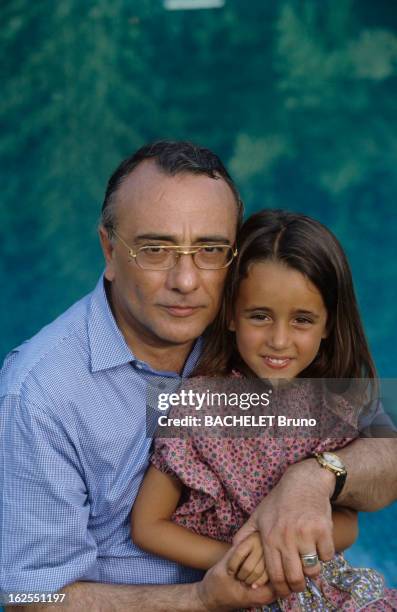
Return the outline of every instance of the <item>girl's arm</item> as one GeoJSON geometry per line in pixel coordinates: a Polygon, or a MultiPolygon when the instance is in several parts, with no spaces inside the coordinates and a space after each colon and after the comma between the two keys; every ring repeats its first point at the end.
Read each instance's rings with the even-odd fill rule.
{"type": "Polygon", "coordinates": [[[342,552],[351,546],[356,541],[358,534],[358,515],[356,511],[342,507],[333,508],[332,516],[333,524],[333,537],[335,549],[338,552],[342,552]]]}
{"type": "Polygon", "coordinates": [[[131,533],[134,543],[146,551],[190,567],[206,570],[213,566],[229,549],[231,545],[205,536],[198,535],[187,529],[172,522],[171,517],[177,506],[181,495],[182,485],[178,479],[157,469],[153,466],[150,466],[145,476],[132,510],[131,517],[131,533]]]}
{"type": "MultiPolygon", "coordinates": [[[[158,470],[154,466],[150,466],[145,476],[131,513],[131,533],[134,543],[145,550],[187,566],[199,569],[206,570],[213,566],[230,548],[230,544],[199,535],[171,521],[171,517],[177,506],[181,495],[182,485],[178,479],[158,470]]],[[[342,551],[351,546],[357,538],[358,530],[357,512],[341,507],[333,510],[333,521],[334,527],[333,534],[336,551],[342,551]]]]}

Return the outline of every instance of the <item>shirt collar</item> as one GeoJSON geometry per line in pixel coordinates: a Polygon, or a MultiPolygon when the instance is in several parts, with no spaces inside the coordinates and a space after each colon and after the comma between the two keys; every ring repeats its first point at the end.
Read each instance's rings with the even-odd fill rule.
{"type": "MultiPolygon", "coordinates": [[[[154,373],[161,373],[152,369],[149,365],[139,362],[127,344],[115,320],[107,298],[104,283],[104,278],[102,274],[91,296],[88,315],[88,336],[91,359],[91,371],[95,372],[108,369],[129,363],[146,365],[146,369],[154,373]]],[[[190,375],[202,351],[202,339],[200,336],[195,343],[187,359],[182,372],[182,378],[190,375]]],[[[162,375],[179,376],[174,372],[161,372],[162,375]]]]}
{"type": "Polygon", "coordinates": [[[92,294],[89,306],[88,321],[88,336],[90,348],[91,360],[91,368],[92,372],[108,369],[128,363],[136,359],[126,342],[114,318],[107,299],[104,284],[104,278],[102,274],[92,294]]]}

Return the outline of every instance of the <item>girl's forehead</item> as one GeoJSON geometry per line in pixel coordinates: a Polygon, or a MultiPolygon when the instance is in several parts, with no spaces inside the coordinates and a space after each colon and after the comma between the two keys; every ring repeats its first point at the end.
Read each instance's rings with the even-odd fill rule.
{"type": "Polygon", "coordinates": [[[309,303],[314,307],[319,307],[323,306],[323,300],[320,292],[310,279],[301,272],[279,261],[270,260],[253,262],[249,265],[246,277],[242,279],[239,289],[239,296],[248,300],[260,301],[265,299],[269,305],[276,303],[303,307],[309,303]]]}
{"type": "Polygon", "coordinates": [[[299,270],[282,261],[275,259],[266,259],[262,260],[255,260],[248,264],[247,271],[247,278],[258,280],[262,278],[267,280],[272,279],[277,280],[277,278],[281,279],[285,279],[286,277],[304,279],[311,283],[310,279],[299,270]]]}

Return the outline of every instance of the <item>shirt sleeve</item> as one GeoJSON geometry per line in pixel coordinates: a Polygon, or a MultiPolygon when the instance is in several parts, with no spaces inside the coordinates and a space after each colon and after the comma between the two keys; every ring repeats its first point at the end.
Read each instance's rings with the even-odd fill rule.
{"type": "Polygon", "coordinates": [[[63,425],[49,410],[31,404],[17,395],[3,397],[0,406],[0,434],[1,440],[0,461],[0,591],[4,594],[19,592],[55,592],[70,583],[83,579],[95,580],[97,547],[88,527],[90,504],[84,477],[71,436],[63,425]]]}
{"type": "Polygon", "coordinates": [[[383,404],[380,400],[375,400],[368,405],[365,410],[363,410],[359,420],[359,426],[360,436],[367,437],[396,437],[397,433],[397,427],[389,415],[385,412],[383,404]]]}

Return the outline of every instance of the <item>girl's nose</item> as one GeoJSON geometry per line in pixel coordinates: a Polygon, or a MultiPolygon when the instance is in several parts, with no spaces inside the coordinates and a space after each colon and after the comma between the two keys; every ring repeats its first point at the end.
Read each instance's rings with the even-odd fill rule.
{"type": "Polygon", "coordinates": [[[272,327],[271,332],[268,339],[268,345],[275,349],[280,350],[284,349],[288,347],[290,342],[288,326],[281,322],[275,322],[272,327]]]}

